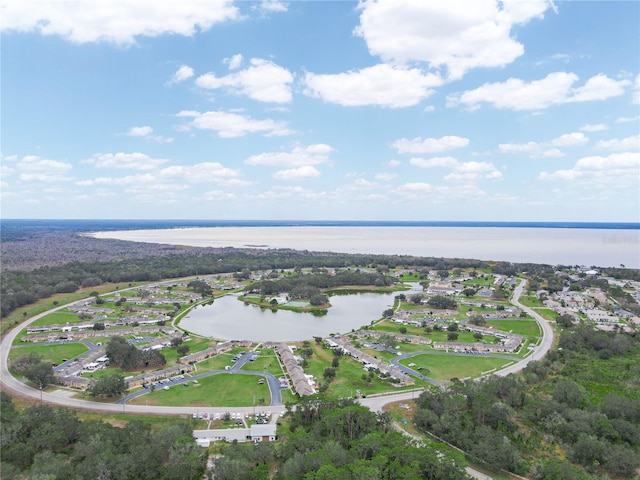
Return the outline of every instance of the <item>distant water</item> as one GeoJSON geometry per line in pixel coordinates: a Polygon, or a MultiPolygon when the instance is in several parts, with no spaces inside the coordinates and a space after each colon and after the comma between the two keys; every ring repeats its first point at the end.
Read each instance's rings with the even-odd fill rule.
{"type": "Polygon", "coordinates": [[[244,221],[190,222],[148,221],[154,225],[144,223],[111,225],[93,234],[97,238],[108,238],[140,242],[206,247],[226,247],[276,249],[281,248],[325,252],[402,255],[455,258],[470,258],[491,261],[505,261],[521,263],[541,263],[553,265],[583,265],[587,266],[640,268],[640,223],[535,223],[513,222],[338,222],[244,221]]]}

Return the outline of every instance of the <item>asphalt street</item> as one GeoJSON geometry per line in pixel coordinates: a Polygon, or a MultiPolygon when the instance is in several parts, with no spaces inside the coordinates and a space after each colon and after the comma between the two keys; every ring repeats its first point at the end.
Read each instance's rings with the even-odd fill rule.
{"type": "MultiPolygon", "coordinates": [[[[19,381],[10,374],[7,366],[9,351],[18,333],[28,325],[42,317],[67,306],[63,305],[34,316],[6,334],[0,344],[0,383],[3,389],[19,397],[39,400],[54,405],[103,412],[122,412],[136,414],[180,415],[191,415],[194,407],[164,406],[130,405],[123,403],[101,403],[69,397],[64,391],[42,392],[19,381]]],[[[547,321],[533,310],[520,304],[519,299],[523,292],[526,283],[523,279],[516,288],[512,299],[513,303],[533,317],[539,324],[543,333],[543,339],[530,356],[504,369],[493,374],[500,375],[506,375],[519,372],[531,361],[542,359],[553,344],[553,330],[547,321]]],[[[361,404],[375,411],[380,411],[384,405],[398,401],[405,401],[413,398],[417,395],[414,391],[371,397],[359,400],[361,404]]],[[[235,413],[252,414],[254,407],[212,407],[208,409],[212,412],[222,414],[226,412],[235,413]]],[[[285,410],[285,406],[273,404],[270,408],[273,414],[282,414],[285,410]]],[[[263,372],[242,372],[245,373],[264,376],[269,381],[269,376],[263,372]]],[[[270,381],[269,386],[272,393],[279,392],[279,381],[278,389],[274,390],[270,381]]],[[[233,367],[238,369],[242,366],[237,364],[233,367]]]]}

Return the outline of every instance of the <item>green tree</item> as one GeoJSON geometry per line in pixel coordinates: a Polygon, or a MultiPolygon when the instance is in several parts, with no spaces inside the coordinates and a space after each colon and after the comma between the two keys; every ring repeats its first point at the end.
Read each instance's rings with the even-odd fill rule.
{"type": "Polygon", "coordinates": [[[44,390],[49,384],[55,383],[55,378],[52,366],[43,362],[39,362],[29,366],[25,373],[25,377],[37,386],[40,390],[44,390]]]}
{"type": "Polygon", "coordinates": [[[93,381],[87,390],[92,397],[113,397],[122,395],[128,390],[123,376],[119,374],[107,374],[93,381]]]}
{"type": "Polygon", "coordinates": [[[430,298],[427,303],[430,306],[437,309],[454,309],[458,306],[454,299],[441,295],[437,295],[430,298]]]}

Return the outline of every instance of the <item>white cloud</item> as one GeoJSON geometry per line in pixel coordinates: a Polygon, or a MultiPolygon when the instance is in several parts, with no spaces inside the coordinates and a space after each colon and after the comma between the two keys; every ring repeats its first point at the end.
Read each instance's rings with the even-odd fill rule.
{"type": "Polygon", "coordinates": [[[614,80],[602,75],[590,78],[582,87],[572,88],[573,84],[579,79],[576,74],[564,72],[556,72],[548,75],[543,79],[529,82],[519,79],[511,78],[504,82],[492,83],[487,83],[476,89],[454,94],[447,97],[447,106],[454,107],[461,104],[472,110],[479,109],[482,103],[488,103],[498,109],[525,110],[540,110],[551,106],[574,102],[601,100],[620,95],[624,92],[625,87],[631,83],[627,80],[614,80]]]}
{"type": "Polygon", "coordinates": [[[182,65],[174,74],[169,81],[168,84],[174,84],[182,82],[194,76],[194,70],[190,67],[186,65],[182,65]]]}
{"type": "Polygon", "coordinates": [[[291,86],[294,79],[293,74],[286,69],[266,60],[254,58],[250,61],[251,67],[219,78],[214,73],[207,73],[201,76],[196,80],[196,84],[202,88],[210,89],[226,88],[231,94],[245,95],[257,101],[279,103],[288,103],[292,101],[291,86]]]}
{"type": "Polygon", "coordinates": [[[263,0],[258,7],[262,10],[270,12],[284,12],[288,11],[288,7],[286,3],[276,0],[263,0]]]}
{"type": "Polygon", "coordinates": [[[579,146],[587,144],[589,140],[583,133],[579,132],[572,132],[574,133],[565,134],[552,140],[551,145],[557,147],[562,147],[579,146]]]}
{"type": "Polygon", "coordinates": [[[143,126],[141,127],[133,127],[128,131],[127,135],[132,136],[141,136],[143,137],[149,135],[153,132],[153,128],[148,126],[143,126]]]}
{"type": "Polygon", "coordinates": [[[420,136],[410,140],[404,138],[396,141],[391,145],[400,153],[416,153],[420,154],[425,153],[439,153],[465,147],[469,144],[469,139],[463,137],[453,136],[444,136],[438,139],[434,138],[427,138],[423,140],[420,136]]]}
{"type": "Polygon", "coordinates": [[[636,104],[640,104],[640,75],[639,73],[636,77],[634,84],[634,88],[632,100],[632,103],[636,104]]]}
{"type": "Polygon", "coordinates": [[[452,168],[459,164],[458,160],[453,157],[435,157],[430,159],[414,158],[410,159],[409,163],[414,166],[421,168],[435,168],[439,167],[452,168]]]}
{"type": "Polygon", "coordinates": [[[471,161],[469,162],[460,162],[454,166],[452,172],[445,177],[445,180],[456,181],[461,181],[472,182],[481,178],[496,180],[502,179],[502,173],[498,171],[492,163],[486,162],[481,162],[471,161]]]}
{"type": "Polygon", "coordinates": [[[393,180],[398,177],[398,175],[394,173],[388,172],[382,172],[377,174],[376,174],[374,178],[379,181],[381,181],[385,182],[393,180]]]}
{"type": "Polygon", "coordinates": [[[628,80],[617,80],[611,79],[602,73],[587,80],[584,86],[574,89],[570,98],[567,99],[567,102],[578,102],[604,100],[612,97],[619,96],[625,93],[625,88],[632,83],[628,80]]]}
{"type": "Polygon", "coordinates": [[[273,177],[278,180],[296,180],[301,179],[312,178],[320,176],[320,172],[313,166],[309,165],[291,169],[281,170],[274,173],[273,177]]]}
{"type": "Polygon", "coordinates": [[[226,192],[219,190],[210,191],[206,192],[201,196],[204,201],[213,201],[228,200],[232,200],[236,198],[236,196],[234,193],[226,192]]]}
{"type": "Polygon", "coordinates": [[[272,167],[299,167],[303,166],[324,164],[329,162],[329,156],[334,149],[327,144],[315,144],[304,147],[296,147],[290,152],[276,152],[254,155],[246,159],[245,163],[249,165],[262,165],[272,167]]]}
{"type": "MultiPolygon", "coordinates": [[[[67,175],[72,170],[72,165],[69,163],[48,159],[44,159],[38,156],[29,155],[21,158],[13,156],[4,158],[15,163],[14,167],[19,179],[25,182],[34,182],[51,183],[71,180],[67,175]]],[[[8,173],[6,170],[2,173],[8,173]]]]}
{"type": "Polygon", "coordinates": [[[568,134],[564,134],[554,139],[550,142],[544,143],[535,142],[531,141],[524,144],[498,144],[498,151],[501,153],[516,154],[527,154],[532,158],[542,157],[543,158],[557,158],[566,156],[563,152],[555,147],[564,147],[581,146],[588,143],[588,139],[582,132],[573,132],[568,134]]]}
{"type": "Polygon", "coordinates": [[[360,179],[356,179],[352,184],[352,187],[357,190],[369,190],[374,189],[380,187],[375,183],[362,178],[358,178],[360,179]]]}
{"type": "MultiPolygon", "coordinates": [[[[180,179],[190,183],[204,183],[213,182],[217,183],[226,182],[230,180],[235,179],[241,175],[239,171],[225,167],[221,164],[217,162],[205,162],[197,164],[185,166],[177,165],[167,167],[161,170],[158,175],[159,178],[173,180],[180,179]]],[[[236,186],[242,186],[249,183],[240,181],[236,186]]]]}
{"type": "Polygon", "coordinates": [[[637,180],[640,176],[640,152],[627,152],[623,153],[613,153],[608,156],[593,156],[581,158],[571,169],[559,170],[550,173],[542,172],[539,176],[540,180],[551,181],[582,181],[595,188],[622,188],[629,187],[637,189],[637,180]]]}
{"type": "Polygon", "coordinates": [[[498,150],[502,153],[526,153],[533,156],[538,154],[541,151],[542,147],[539,143],[531,141],[525,144],[498,144],[498,150]]]}
{"type": "Polygon", "coordinates": [[[640,116],[636,116],[634,117],[619,117],[616,121],[617,124],[623,123],[638,122],[636,121],[640,120],[640,116]]]}
{"type": "Polygon", "coordinates": [[[91,158],[84,161],[83,163],[91,164],[98,168],[124,169],[147,170],[152,170],[169,161],[165,159],[154,159],[145,154],[138,152],[128,154],[120,152],[113,154],[94,154],[91,158]]]}
{"type": "Polygon", "coordinates": [[[600,123],[602,124],[586,124],[580,128],[581,131],[590,132],[596,132],[608,130],[609,128],[606,124],[600,123]]]}
{"type": "Polygon", "coordinates": [[[82,43],[103,41],[125,46],[134,44],[137,36],[153,37],[165,34],[173,34],[191,36],[200,31],[209,30],[214,24],[239,18],[239,12],[231,0],[221,0],[214,2],[207,2],[199,0],[184,0],[173,2],[166,2],[154,0],[73,0],[69,1],[39,0],[36,5],[31,2],[18,0],[3,1],[2,14],[2,30],[24,32],[36,31],[44,35],[57,35],[75,43],[82,43]]]}
{"type": "Polygon", "coordinates": [[[509,64],[524,53],[524,47],[512,37],[511,28],[517,24],[523,24],[534,18],[540,18],[551,3],[545,0],[533,0],[526,2],[510,0],[499,2],[492,0],[450,0],[445,2],[438,0],[381,0],[377,1],[365,0],[360,3],[360,24],[355,33],[365,39],[371,55],[379,56],[384,61],[399,64],[415,61],[427,63],[431,68],[447,67],[449,78],[457,79],[470,69],[482,67],[500,67],[509,64]]]}
{"type": "Polygon", "coordinates": [[[445,180],[454,181],[461,181],[472,182],[482,178],[489,179],[498,180],[502,178],[502,173],[498,171],[492,163],[472,161],[468,162],[461,162],[453,157],[436,157],[429,159],[413,158],[408,162],[412,165],[421,168],[448,168],[452,171],[444,177],[445,180]]]}
{"type": "Polygon", "coordinates": [[[393,168],[397,167],[401,165],[401,162],[398,160],[394,159],[387,161],[387,165],[392,168],[393,168]]]}
{"type": "Polygon", "coordinates": [[[615,151],[640,151],[640,134],[620,139],[612,139],[604,141],[599,141],[595,147],[607,149],[615,151]]]}
{"type": "Polygon", "coordinates": [[[443,186],[439,186],[424,182],[410,182],[399,186],[391,192],[394,195],[410,200],[418,200],[426,198],[434,199],[443,202],[461,199],[478,197],[486,195],[484,191],[480,190],[476,185],[471,184],[467,185],[443,186]]]}
{"type": "Polygon", "coordinates": [[[236,70],[241,67],[243,60],[243,58],[242,54],[235,54],[229,58],[225,58],[223,62],[228,65],[229,70],[236,70]]]}
{"type": "Polygon", "coordinates": [[[203,130],[209,130],[216,131],[220,137],[225,138],[239,137],[251,133],[264,133],[265,136],[280,136],[289,135],[292,133],[284,122],[269,119],[265,120],[257,120],[246,116],[233,113],[218,111],[210,111],[202,113],[195,111],[181,111],[176,115],[180,118],[189,118],[193,119],[186,125],[187,129],[191,127],[203,130]]]}
{"type": "Polygon", "coordinates": [[[552,148],[546,150],[542,152],[541,156],[544,158],[558,158],[566,156],[563,152],[556,148],[552,148]]]}
{"type": "Polygon", "coordinates": [[[375,105],[392,108],[397,108],[413,106],[430,96],[433,92],[432,87],[440,86],[443,82],[439,76],[434,74],[425,74],[418,69],[411,69],[383,64],[379,64],[374,66],[355,71],[337,74],[322,74],[306,73],[303,82],[305,95],[320,98],[326,102],[338,104],[344,106],[358,106],[375,105]]]}
{"type": "Polygon", "coordinates": [[[161,136],[155,136],[151,135],[153,132],[153,128],[149,126],[143,126],[141,127],[132,127],[127,133],[128,136],[139,137],[152,141],[160,143],[172,143],[174,138],[169,138],[161,136]]]}

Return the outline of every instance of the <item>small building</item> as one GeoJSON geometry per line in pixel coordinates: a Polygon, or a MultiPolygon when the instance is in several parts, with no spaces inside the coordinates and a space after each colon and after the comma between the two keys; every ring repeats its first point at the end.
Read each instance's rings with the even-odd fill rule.
{"type": "Polygon", "coordinates": [[[255,443],[265,441],[267,442],[276,440],[276,424],[255,424],[250,426],[250,440],[255,443]]]}

